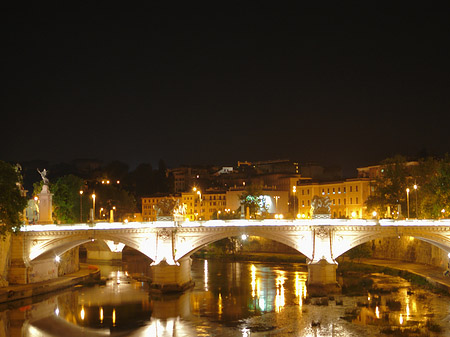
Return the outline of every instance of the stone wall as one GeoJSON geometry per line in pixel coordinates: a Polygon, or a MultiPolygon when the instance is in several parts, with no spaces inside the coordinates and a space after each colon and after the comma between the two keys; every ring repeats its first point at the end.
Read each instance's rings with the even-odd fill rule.
{"type": "Polygon", "coordinates": [[[8,274],[10,262],[10,254],[11,240],[11,236],[12,235],[8,234],[4,237],[0,239],[0,287],[8,286],[8,274]]]}
{"type": "Polygon", "coordinates": [[[399,236],[401,237],[396,237],[373,240],[370,244],[372,248],[372,256],[375,258],[385,258],[410,262],[416,262],[446,268],[449,260],[447,252],[431,244],[415,238],[407,236],[399,236]]]}

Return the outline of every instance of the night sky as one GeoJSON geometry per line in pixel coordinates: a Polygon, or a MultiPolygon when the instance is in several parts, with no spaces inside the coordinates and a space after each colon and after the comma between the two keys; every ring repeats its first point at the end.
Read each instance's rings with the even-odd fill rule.
{"type": "Polygon", "coordinates": [[[133,11],[123,8],[114,12],[89,6],[59,12],[44,10],[2,10],[1,66],[2,70],[0,160],[23,161],[38,159],[53,161],[70,161],[77,158],[96,158],[104,161],[121,160],[132,166],[145,162],[156,165],[162,157],[170,168],[183,164],[217,164],[234,165],[239,160],[295,159],[302,163],[314,161],[324,165],[338,165],[348,172],[360,166],[375,164],[386,157],[401,154],[412,157],[425,150],[435,155],[450,152],[449,122],[450,92],[450,7],[413,7],[409,1],[398,7],[374,5],[380,2],[356,2],[349,5],[337,1],[302,7],[264,6],[256,2],[247,3],[222,1],[210,7],[197,6],[192,2],[180,8],[176,2],[166,2],[166,7],[150,7],[133,11]]]}

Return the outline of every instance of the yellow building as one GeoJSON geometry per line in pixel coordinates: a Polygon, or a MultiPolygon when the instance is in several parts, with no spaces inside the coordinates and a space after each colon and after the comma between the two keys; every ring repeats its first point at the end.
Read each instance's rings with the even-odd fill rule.
{"type": "Polygon", "coordinates": [[[217,214],[221,214],[218,212],[225,212],[226,208],[226,192],[222,191],[206,191],[205,193],[195,188],[190,192],[182,193],[181,200],[182,204],[186,206],[186,216],[190,221],[203,220],[210,220],[214,218],[217,218],[217,214]]]}
{"type": "Polygon", "coordinates": [[[161,201],[163,200],[172,199],[176,200],[181,201],[181,197],[179,196],[163,196],[162,195],[158,196],[146,197],[142,198],[142,220],[145,221],[156,221],[157,212],[154,207],[156,205],[161,201]]]}
{"type": "Polygon", "coordinates": [[[296,197],[294,207],[298,218],[309,218],[311,215],[311,201],[315,195],[329,197],[331,201],[331,218],[371,218],[372,214],[367,214],[365,203],[371,192],[370,179],[366,178],[356,178],[338,182],[316,183],[305,181],[296,186],[295,193],[291,189],[291,193],[296,197]]]}

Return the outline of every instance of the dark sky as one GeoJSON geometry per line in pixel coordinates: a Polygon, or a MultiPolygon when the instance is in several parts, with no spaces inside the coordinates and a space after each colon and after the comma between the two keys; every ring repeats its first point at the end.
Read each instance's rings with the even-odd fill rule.
{"type": "Polygon", "coordinates": [[[247,3],[222,1],[208,7],[195,7],[195,2],[180,8],[176,2],[167,2],[167,7],[151,7],[132,11],[125,8],[114,12],[89,6],[68,11],[29,10],[25,11],[3,10],[2,19],[1,60],[3,89],[1,95],[2,110],[0,160],[21,161],[36,159],[67,161],[78,158],[97,158],[105,161],[120,160],[133,165],[143,162],[156,164],[161,157],[171,167],[183,164],[235,164],[237,160],[261,160],[287,158],[342,166],[346,170],[371,164],[398,153],[413,156],[423,149],[438,154],[449,152],[450,11],[448,7],[413,7],[409,1],[398,7],[379,6],[377,2],[322,2],[316,6],[300,7],[264,6],[255,2],[247,3]]]}

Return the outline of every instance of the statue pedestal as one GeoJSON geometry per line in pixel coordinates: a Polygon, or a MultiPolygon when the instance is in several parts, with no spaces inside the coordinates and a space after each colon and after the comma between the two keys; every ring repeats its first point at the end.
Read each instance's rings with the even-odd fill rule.
{"type": "Polygon", "coordinates": [[[52,195],[49,190],[47,185],[43,185],[42,192],[38,195],[39,199],[39,219],[38,223],[41,224],[51,224],[53,223],[52,214],[52,195]]]}

